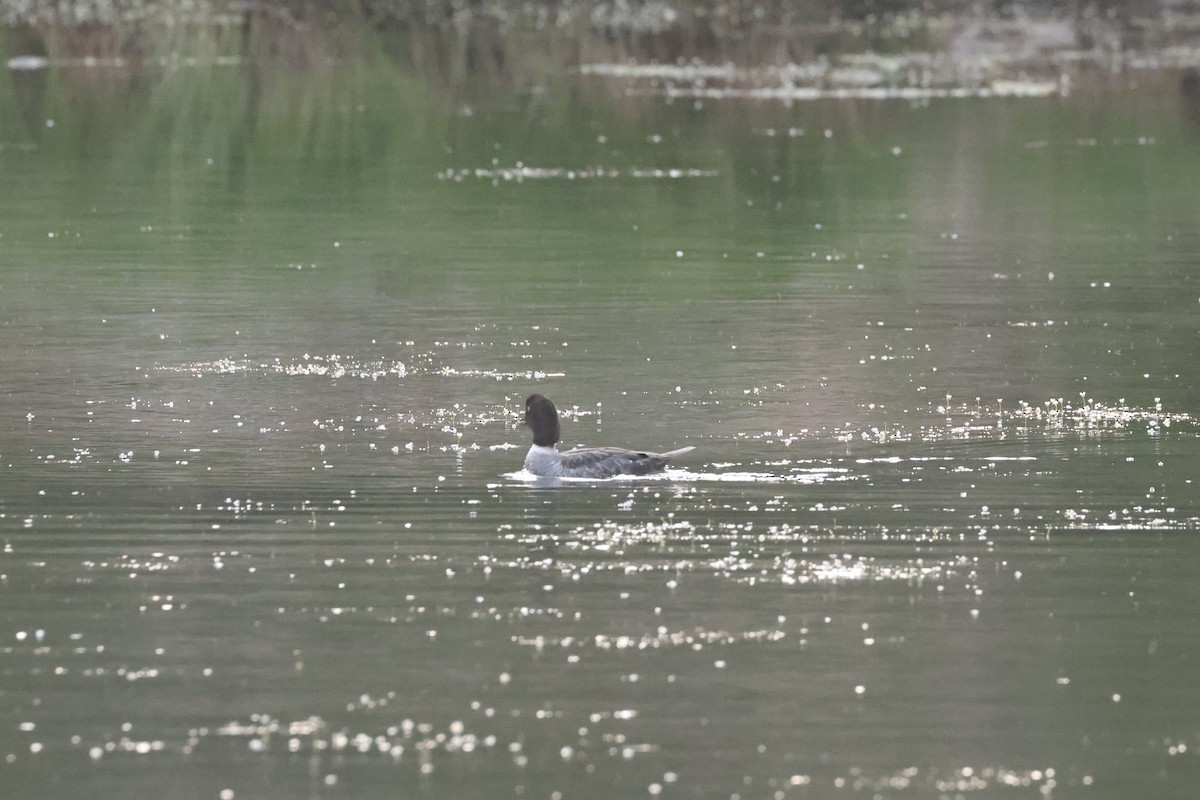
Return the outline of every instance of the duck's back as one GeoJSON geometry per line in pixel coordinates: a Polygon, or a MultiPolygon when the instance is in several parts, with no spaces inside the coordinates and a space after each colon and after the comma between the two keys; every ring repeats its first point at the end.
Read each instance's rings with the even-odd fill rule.
{"type": "Polygon", "coordinates": [[[561,454],[562,475],[567,477],[604,478],[620,475],[644,475],[663,471],[671,458],[692,451],[691,447],[662,454],[637,451],[614,447],[578,448],[561,454]]]}

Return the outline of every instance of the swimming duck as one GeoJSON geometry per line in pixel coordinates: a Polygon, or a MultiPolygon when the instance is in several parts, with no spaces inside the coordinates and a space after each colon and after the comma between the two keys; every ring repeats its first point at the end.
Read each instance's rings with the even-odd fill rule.
{"type": "Polygon", "coordinates": [[[557,409],[551,400],[536,392],[527,398],[524,422],[533,432],[533,443],[524,461],[524,469],[535,475],[546,477],[572,477],[594,479],[608,478],[619,475],[640,475],[662,472],[670,460],[688,453],[696,448],[690,446],[663,453],[643,452],[614,447],[581,448],[562,453],[557,450],[556,445],[560,439],[560,429],[557,409]]]}

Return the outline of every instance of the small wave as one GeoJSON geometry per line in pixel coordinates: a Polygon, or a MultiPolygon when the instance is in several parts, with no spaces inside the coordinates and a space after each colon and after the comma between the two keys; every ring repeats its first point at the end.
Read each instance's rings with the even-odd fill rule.
{"type": "Polygon", "coordinates": [[[448,377],[480,377],[489,378],[499,381],[511,381],[516,380],[535,381],[553,378],[566,377],[564,372],[550,372],[538,370],[510,371],[505,371],[486,369],[474,369],[460,370],[448,367],[444,367],[438,370],[436,374],[448,377]]]}
{"type": "Polygon", "coordinates": [[[224,358],[171,365],[158,365],[157,370],[189,374],[197,377],[240,374],[274,374],[299,377],[307,376],[337,378],[345,377],[376,380],[392,377],[406,377],[416,374],[428,374],[447,377],[486,378],[498,381],[536,381],[566,376],[563,372],[537,370],[510,371],[489,369],[459,369],[431,364],[432,355],[417,355],[416,359],[420,364],[391,359],[362,359],[337,354],[323,355],[305,354],[298,359],[291,360],[275,359],[270,361],[224,358]]]}
{"type": "Polygon", "coordinates": [[[641,168],[621,169],[598,167],[562,168],[531,167],[519,164],[509,168],[475,168],[447,169],[436,174],[440,180],[460,183],[468,179],[480,179],[501,182],[520,182],[538,180],[611,180],[624,178],[670,180],[718,177],[719,171],[694,168],[641,168]]]}
{"type": "Polygon", "coordinates": [[[268,362],[257,362],[247,359],[238,360],[227,358],[173,365],[159,365],[158,370],[181,373],[188,373],[196,376],[237,374],[241,373],[278,374],[293,376],[351,377],[375,380],[391,376],[405,377],[409,372],[409,367],[404,362],[393,360],[362,361],[338,355],[319,356],[305,354],[300,361],[285,361],[278,359],[268,362]]]}
{"type": "Polygon", "coordinates": [[[684,469],[669,469],[663,472],[646,475],[619,475],[608,478],[549,477],[535,475],[524,469],[502,474],[504,478],[538,486],[583,485],[594,485],[598,483],[626,482],[727,483],[808,484],[855,480],[856,476],[850,475],[848,470],[835,468],[797,472],[789,474],[778,474],[766,472],[737,471],[719,472],[701,472],[684,469]]]}

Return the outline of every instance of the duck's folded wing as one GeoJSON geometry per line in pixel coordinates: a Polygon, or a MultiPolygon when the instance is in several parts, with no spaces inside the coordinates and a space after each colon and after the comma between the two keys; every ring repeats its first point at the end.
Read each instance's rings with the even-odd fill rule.
{"type": "Polygon", "coordinates": [[[600,447],[596,448],[581,448],[561,453],[561,463],[564,475],[589,478],[603,478],[621,474],[630,474],[629,466],[642,454],[620,448],[610,447],[600,447]]]}
{"type": "Polygon", "coordinates": [[[671,458],[690,452],[695,447],[688,447],[662,454],[643,452],[614,447],[601,447],[577,449],[563,453],[561,457],[564,475],[592,478],[604,478],[619,475],[640,475],[662,471],[671,458]]]}

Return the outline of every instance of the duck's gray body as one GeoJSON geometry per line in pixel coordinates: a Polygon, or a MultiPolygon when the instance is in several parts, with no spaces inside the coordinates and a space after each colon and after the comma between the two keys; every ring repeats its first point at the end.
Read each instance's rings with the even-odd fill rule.
{"type": "Polygon", "coordinates": [[[535,475],[547,477],[571,477],[595,479],[609,478],[619,475],[643,475],[662,472],[672,459],[687,454],[696,448],[690,446],[663,453],[649,453],[613,447],[581,448],[561,453],[554,447],[546,447],[535,444],[530,448],[524,463],[524,469],[535,475]]]}
{"type": "Polygon", "coordinates": [[[527,399],[524,422],[532,430],[534,442],[524,460],[524,469],[532,474],[545,477],[564,477],[600,479],[623,475],[642,475],[662,472],[672,459],[687,454],[696,448],[690,446],[662,453],[645,452],[614,447],[581,448],[561,453],[555,447],[560,438],[557,409],[550,400],[539,394],[533,394],[527,399]]]}

